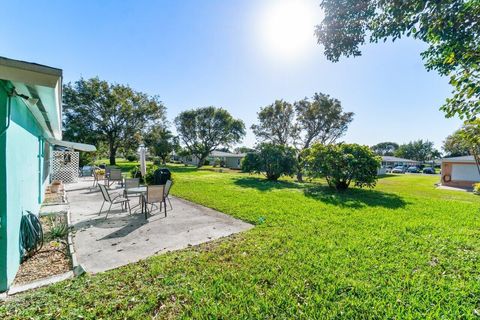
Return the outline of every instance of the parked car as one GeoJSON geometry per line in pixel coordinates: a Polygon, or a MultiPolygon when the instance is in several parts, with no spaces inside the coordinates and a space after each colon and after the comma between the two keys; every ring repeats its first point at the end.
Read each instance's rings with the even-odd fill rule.
{"type": "Polygon", "coordinates": [[[407,168],[407,172],[410,173],[419,173],[420,171],[421,170],[417,167],[415,166],[411,166],[407,168]]]}
{"type": "Polygon", "coordinates": [[[405,173],[405,168],[402,166],[397,166],[391,170],[391,173],[405,173]]]}
{"type": "Polygon", "coordinates": [[[435,174],[435,169],[431,167],[427,167],[423,169],[423,173],[426,174],[435,174]]]}

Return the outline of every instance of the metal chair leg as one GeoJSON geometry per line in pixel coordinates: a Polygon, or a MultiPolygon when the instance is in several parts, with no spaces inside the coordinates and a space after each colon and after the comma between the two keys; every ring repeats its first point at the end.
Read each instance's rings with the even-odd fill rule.
{"type": "Polygon", "coordinates": [[[173,207],[169,198],[170,197],[165,198],[168,200],[170,207],[171,210],[173,210],[173,207]]]}
{"type": "Polygon", "coordinates": [[[105,219],[107,219],[109,212],[110,214],[110,208],[111,210],[112,203],[110,203],[110,205],[106,215],[105,219]]]}
{"type": "Polygon", "coordinates": [[[103,207],[105,203],[105,200],[104,200],[101,207],[99,212],[98,215],[100,215],[102,211],[103,207]]]}
{"type": "Polygon", "coordinates": [[[130,216],[131,214],[131,209],[130,205],[129,200],[126,202],[126,206],[128,206],[128,210],[130,216]]]}

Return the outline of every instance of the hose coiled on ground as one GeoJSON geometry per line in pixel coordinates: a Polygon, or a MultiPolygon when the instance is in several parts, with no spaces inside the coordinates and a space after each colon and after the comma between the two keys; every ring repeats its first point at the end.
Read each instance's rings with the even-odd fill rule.
{"type": "Polygon", "coordinates": [[[43,245],[43,230],[39,218],[30,211],[25,211],[28,213],[22,216],[20,230],[21,234],[20,238],[21,242],[20,244],[22,259],[22,261],[33,255],[41,249],[43,245]]]}

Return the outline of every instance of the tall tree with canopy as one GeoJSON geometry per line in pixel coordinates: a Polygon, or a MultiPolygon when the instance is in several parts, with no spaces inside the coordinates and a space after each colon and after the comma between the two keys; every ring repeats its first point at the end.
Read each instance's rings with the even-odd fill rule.
{"type": "Polygon", "coordinates": [[[145,144],[154,155],[160,158],[163,164],[165,164],[169,155],[174,151],[179,149],[179,141],[178,137],[174,135],[170,130],[163,125],[158,125],[151,128],[146,134],[144,138],[145,144]]]}
{"type": "Polygon", "coordinates": [[[460,135],[462,138],[464,145],[469,149],[470,153],[474,157],[478,172],[480,173],[480,119],[474,119],[476,120],[466,121],[464,125],[460,130],[460,135]]]}
{"type": "Polygon", "coordinates": [[[82,78],[74,83],[69,83],[64,86],[63,91],[64,121],[64,135],[66,139],[98,145],[104,141],[108,146],[110,164],[115,165],[116,152],[119,148],[130,149],[137,145],[137,137],[151,126],[165,121],[165,108],[158,96],[150,96],[144,93],[135,91],[128,86],[116,84],[111,84],[98,78],[86,79],[82,78]]]}
{"type": "Polygon", "coordinates": [[[333,143],[346,132],[348,126],[353,119],[354,114],[351,112],[343,112],[340,101],[325,94],[321,93],[315,93],[311,99],[305,98],[299,101],[295,102],[293,106],[288,102],[281,100],[276,100],[275,103],[261,109],[258,115],[258,124],[253,125],[252,128],[258,140],[278,145],[294,147],[297,151],[297,177],[298,181],[303,181],[303,164],[301,151],[309,148],[311,144],[316,142],[324,144],[328,144],[333,143]]]}
{"type": "Polygon", "coordinates": [[[251,126],[251,128],[258,139],[262,142],[269,142],[274,144],[286,146],[292,143],[295,139],[297,134],[295,124],[295,112],[293,106],[289,103],[283,100],[276,100],[274,103],[263,108],[257,113],[259,123],[251,126]]]}
{"type": "Polygon", "coordinates": [[[316,28],[315,32],[319,44],[324,45],[324,52],[327,59],[336,62],[342,56],[361,56],[360,46],[368,42],[386,41],[390,38],[394,41],[404,36],[416,38],[427,43],[428,47],[421,55],[424,60],[427,70],[435,70],[441,75],[450,77],[450,83],[453,87],[453,94],[441,108],[449,118],[457,114],[461,118],[473,119],[480,110],[480,0],[454,0],[432,1],[414,0],[402,1],[358,0],[323,0],[320,5],[324,11],[324,19],[316,28]]]}
{"type": "Polygon", "coordinates": [[[201,167],[208,156],[211,152],[216,150],[220,147],[228,147],[235,143],[239,143],[245,135],[245,126],[242,120],[235,119],[224,109],[211,106],[185,111],[179,114],[175,119],[176,128],[181,140],[190,153],[199,159],[198,166],[201,167]]]}
{"type": "Polygon", "coordinates": [[[320,93],[315,93],[311,100],[307,98],[294,103],[297,117],[296,129],[297,135],[296,147],[298,151],[298,158],[297,181],[303,181],[303,166],[302,151],[310,147],[312,143],[328,144],[335,143],[340,137],[344,135],[349,125],[353,120],[354,112],[343,112],[342,106],[340,101],[326,94],[320,93]]]}
{"type": "Polygon", "coordinates": [[[380,156],[393,156],[395,152],[399,147],[398,143],[392,142],[382,142],[372,146],[371,148],[374,153],[380,156]]]}
{"type": "Polygon", "coordinates": [[[463,134],[462,129],[456,131],[452,134],[448,136],[443,142],[442,148],[445,153],[447,157],[453,157],[469,155],[471,151],[469,146],[466,142],[463,134]]]}
{"type": "Polygon", "coordinates": [[[410,159],[422,162],[436,158],[440,157],[439,151],[434,148],[433,142],[427,140],[425,141],[421,139],[420,140],[412,141],[406,144],[400,145],[398,149],[395,151],[394,155],[398,157],[410,159]]]}

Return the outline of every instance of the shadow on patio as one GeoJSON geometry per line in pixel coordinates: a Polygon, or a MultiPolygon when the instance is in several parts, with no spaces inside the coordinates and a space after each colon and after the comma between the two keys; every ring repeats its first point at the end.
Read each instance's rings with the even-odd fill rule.
{"type": "MultiPolygon", "coordinates": [[[[74,231],[74,245],[78,260],[85,270],[92,273],[100,272],[141,260],[158,253],[181,249],[226,236],[231,234],[250,229],[251,225],[214,210],[181,199],[170,197],[174,209],[169,211],[166,219],[163,214],[155,213],[146,220],[138,207],[132,209],[132,216],[120,209],[120,205],[113,207],[106,220],[104,212],[98,215],[103,199],[99,190],[90,189],[92,185],[92,178],[82,178],[78,183],[67,185],[67,194],[70,206],[71,218],[74,231]]],[[[133,205],[137,204],[137,198],[132,198],[133,205]]]]}

